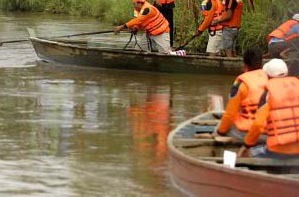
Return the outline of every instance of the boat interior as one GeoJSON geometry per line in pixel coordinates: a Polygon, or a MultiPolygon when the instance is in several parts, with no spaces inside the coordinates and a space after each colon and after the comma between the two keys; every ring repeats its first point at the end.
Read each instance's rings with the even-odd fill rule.
{"type": "MultiPolygon", "coordinates": [[[[223,165],[223,155],[225,150],[233,151],[237,153],[239,149],[242,145],[242,142],[239,142],[230,137],[220,137],[212,138],[211,134],[214,130],[216,126],[219,122],[221,117],[221,113],[208,113],[207,115],[199,118],[200,119],[195,119],[188,124],[177,131],[173,139],[173,144],[177,150],[181,152],[185,155],[192,158],[197,160],[219,164],[223,165]]],[[[291,159],[281,159],[259,158],[243,157],[241,158],[237,158],[235,166],[237,169],[252,170],[257,171],[263,173],[273,174],[277,174],[288,177],[292,178],[299,179],[299,159],[289,158],[291,159]]]]}

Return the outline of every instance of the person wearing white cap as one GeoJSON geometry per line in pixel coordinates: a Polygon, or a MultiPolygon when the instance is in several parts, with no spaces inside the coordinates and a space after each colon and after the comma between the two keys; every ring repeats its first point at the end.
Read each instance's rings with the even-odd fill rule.
{"type": "Polygon", "coordinates": [[[289,20],[280,25],[278,28],[273,31],[267,36],[268,48],[268,53],[264,55],[264,58],[283,58],[285,53],[291,50],[298,50],[299,40],[299,13],[293,15],[293,17],[289,20]]]}
{"type": "Polygon", "coordinates": [[[288,68],[285,62],[280,59],[272,59],[264,65],[263,69],[269,77],[269,80],[266,85],[265,91],[260,101],[258,110],[256,114],[256,118],[244,139],[244,144],[237,155],[240,157],[247,155],[249,151],[253,157],[262,157],[277,158],[281,159],[294,157],[299,159],[299,81],[297,77],[288,76],[288,68]],[[263,133],[267,135],[266,144],[256,146],[258,137],[263,133]]]}
{"type": "Polygon", "coordinates": [[[293,19],[297,21],[299,21],[299,13],[295,14],[294,14],[292,18],[293,19]]]}

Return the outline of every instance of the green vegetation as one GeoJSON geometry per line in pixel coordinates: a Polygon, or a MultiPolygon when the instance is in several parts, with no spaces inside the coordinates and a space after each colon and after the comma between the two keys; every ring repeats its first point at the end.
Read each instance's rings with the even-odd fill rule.
{"type": "MultiPolygon", "coordinates": [[[[58,14],[61,13],[74,15],[93,16],[109,22],[114,25],[122,24],[132,17],[132,5],[131,0],[0,0],[0,7],[5,10],[12,11],[20,10],[23,11],[44,11],[58,14]]],[[[299,5],[296,0],[255,0],[255,9],[253,12],[247,4],[247,0],[244,0],[245,5],[241,31],[238,42],[238,49],[240,53],[245,49],[252,46],[258,46],[266,50],[266,44],[265,39],[266,35],[284,21],[290,18],[294,13],[299,12],[299,5]]],[[[177,45],[183,44],[186,40],[192,36],[196,30],[202,18],[199,8],[200,0],[177,0],[175,12],[176,38],[177,45]]],[[[207,32],[188,45],[188,49],[194,51],[204,51],[207,43],[207,32]]],[[[153,0],[149,0],[151,3],[153,0]]]]}

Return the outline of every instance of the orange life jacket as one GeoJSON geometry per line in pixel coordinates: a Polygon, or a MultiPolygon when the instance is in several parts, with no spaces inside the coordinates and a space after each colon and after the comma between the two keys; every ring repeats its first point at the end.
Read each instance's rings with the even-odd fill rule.
{"type": "Polygon", "coordinates": [[[144,28],[146,32],[150,35],[159,35],[165,32],[169,32],[169,23],[157,8],[147,2],[146,1],[139,12],[135,10],[134,11],[134,16],[137,17],[141,16],[143,12],[146,8],[148,8],[150,9],[150,13],[151,17],[144,21],[143,22],[140,26],[144,28]]]}
{"type": "Polygon", "coordinates": [[[159,3],[162,4],[166,4],[175,3],[175,0],[159,0],[159,3]]]}
{"type": "MultiPolygon", "coordinates": [[[[224,6],[221,0],[205,0],[207,1],[202,1],[201,6],[202,15],[205,17],[206,17],[211,14],[213,14],[213,18],[212,21],[218,20],[222,18],[222,14],[224,13],[224,6]],[[205,9],[208,6],[206,6],[209,1],[211,2],[212,6],[209,10],[205,9]]],[[[223,28],[222,24],[218,23],[218,24],[212,26],[211,24],[209,27],[209,31],[211,35],[215,35],[215,31],[220,30],[224,29],[223,28]]]]}
{"type": "Polygon", "coordinates": [[[260,99],[263,93],[268,80],[268,78],[266,74],[262,69],[257,69],[259,70],[255,70],[243,73],[237,79],[243,82],[248,88],[248,92],[247,96],[241,103],[241,108],[239,113],[236,117],[234,123],[237,128],[241,131],[248,131],[252,124],[257,110],[260,99]]]}
{"type": "Polygon", "coordinates": [[[269,116],[267,122],[267,146],[270,151],[272,147],[296,143],[299,141],[299,80],[295,77],[287,77],[285,78],[274,78],[270,80],[267,85],[268,95],[268,103],[270,107],[270,111],[269,116]]]}
{"type": "Polygon", "coordinates": [[[299,22],[295,20],[291,19],[282,24],[276,29],[270,33],[267,37],[267,41],[269,44],[270,39],[274,37],[276,38],[280,38],[286,40],[284,41],[289,41],[293,39],[294,38],[299,37],[299,35],[295,33],[291,32],[292,27],[299,24],[299,22]]]}
{"type": "Polygon", "coordinates": [[[241,24],[243,9],[244,5],[242,1],[237,1],[237,6],[234,11],[233,10],[232,16],[229,20],[223,23],[223,26],[233,28],[240,28],[241,24]]]}
{"type": "MultiPolygon", "coordinates": [[[[218,20],[219,20],[223,17],[224,9],[225,8],[223,2],[220,0],[210,0],[212,1],[212,5],[214,5],[211,7],[215,7],[214,18],[213,16],[213,21],[218,20]]],[[[214,32],[218,30],[222,30],[223,29],[223,25],[220,23],[217,24],[209,27],[209,32],[214,32]]]]}

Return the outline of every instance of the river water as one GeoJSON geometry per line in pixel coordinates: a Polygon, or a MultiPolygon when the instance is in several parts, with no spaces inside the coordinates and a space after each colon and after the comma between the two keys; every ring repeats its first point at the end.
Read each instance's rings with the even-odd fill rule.
{"type": "MultiPolygon", "coordinates": [[[[210,95],[217,94],[226,98],[234,76],[169,74],[131,71],[109,70],[66,65],[50,64],[39,61],[30,43],[25,41],[20,43],[6,44],[0,47],[0,186],[0,196],[184,196],[171,183],[168,163],[166,139],[169,132],[181,122],[209,109],[210,105],[210,95]]],[[[10,13],[0,13],[0,41],[24,39],[28,37],[26,27],[34,28],[42,36],[54,36],[96,31],[113,27],[92,18],[74,17],[61,15],[10,13]]]]}

